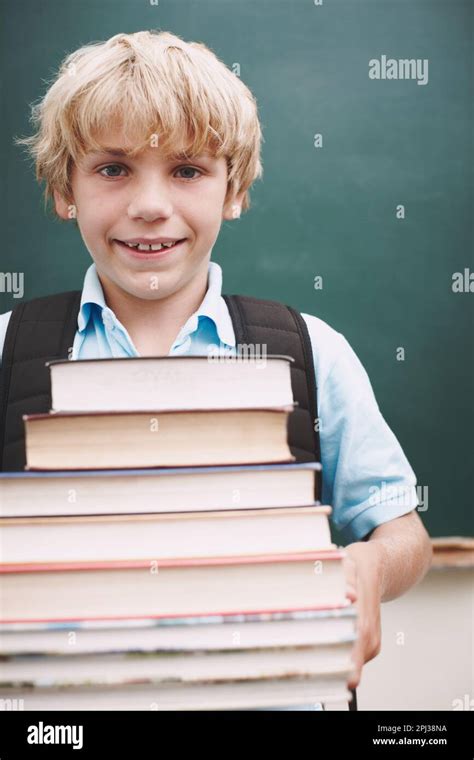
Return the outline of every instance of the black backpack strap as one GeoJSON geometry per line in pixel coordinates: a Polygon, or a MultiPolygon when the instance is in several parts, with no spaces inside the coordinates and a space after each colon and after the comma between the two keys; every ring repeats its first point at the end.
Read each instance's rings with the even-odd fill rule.
{"type": "Polygon", "coordinates": [[[305,321],[296,310],[279,302],[238,295],[223,295],[233,323],[237,346],[251,344],[255,346],[265,345],[266,354],[281,354],[290,356],[295,360],[291,365],[291,380],[294,399],[297,404],[289,419],[288,433],[290,448],[297,461],[321,461],[320,442],[317,421],[317,388],[311,342],[305,321]]]}
{"type": "Polygon", "coordinates": [[[314,438],[314,443],[315,457],[317,462],[321,462],[321,455],[319,429],[318,411],[317,390],[317,385],[313,357],[313,353],[311,341],[306,323],[301,314],[290,306],[286,306],[293,317],[299,333],[304,357],[305,375],[308,386],[308,402],[311,415],[314,438]]]}
{"type": "Polygon", "coordinates": [[[23,415],[50,411],[51,400],[49,372],[44,363],[54,359],[67,359],[77,328],[77,319],[82,291],[69,291],[21,303],[12,310],[7,329],[2,357],[0,399],[0,469],[4,471],[16,471],[24,469],[25,463],[23,415]]]}

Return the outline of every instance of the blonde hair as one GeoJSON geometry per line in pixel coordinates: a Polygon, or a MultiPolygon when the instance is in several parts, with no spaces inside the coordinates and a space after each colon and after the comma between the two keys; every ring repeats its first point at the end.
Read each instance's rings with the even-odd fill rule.
{"type": "Polygon", "coordinates": [[[95,138],[113,124],[120,125],[126,138],[131,137],[134,147],[128,154],[131,158],[149,145],[155,135],[165,158],[179,152],[191,158],[206,150],[216,157],[225,156],[227,160],[228,180],[226,200],[244,191],[242,210],[250,208],[249,188],[262,174],[260,155],[262,135],[254,96],[242,81],[202,43],[186,42],[171,33],[152,30],[128,34],[118,34],[103,42],[96,42],[83,46],[64,59],[51,85],[42,99],[31,107],[31,121],[38,130],[30,137],[15,139],[16,144],[26,146],[35,164],[37,181],[45,181],[45,206],[55,190],[65,199],[71,198],[70,175],[72,166],[89,150],[99,150],[104,146],[95,138]]]}

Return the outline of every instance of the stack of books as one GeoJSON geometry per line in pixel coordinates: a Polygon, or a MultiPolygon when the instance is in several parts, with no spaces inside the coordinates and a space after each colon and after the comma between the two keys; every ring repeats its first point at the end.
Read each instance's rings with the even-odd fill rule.
{"type": "Polygon", "coordinates": [[[51,413],[25,416],[27,471],[0,474],[1,603],[0,608],[0,699],[21,699],[25,709],[121,709],[196,710],[271,708],[348,701],[347,679],[353,666],[350,657],[355,638],[355,610],[346,597],[344,553],[331,542],[329,523],[330,507],[319,504],[320,463],[295,464],[287,439],[287,421],[293,406],[289,357],[271,356],[211,362],[208,357],[161,357],[50,362],[52,405],[51,413]]]}

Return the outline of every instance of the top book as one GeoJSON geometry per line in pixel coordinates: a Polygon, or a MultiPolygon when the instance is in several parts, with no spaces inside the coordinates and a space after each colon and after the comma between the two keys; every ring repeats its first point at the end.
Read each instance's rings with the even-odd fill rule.
{"type": "Polygon", "coordinates": [[[50,370],[52,403],[51,412],[92,412],[191,409],[240,409],[285,406],[293,404],[290,364],[294,359],[288,356],[273,355],[253,356],[212,355],[206,356],[141,357],[76,360],[56,360],[45,363],[50,370]]]}

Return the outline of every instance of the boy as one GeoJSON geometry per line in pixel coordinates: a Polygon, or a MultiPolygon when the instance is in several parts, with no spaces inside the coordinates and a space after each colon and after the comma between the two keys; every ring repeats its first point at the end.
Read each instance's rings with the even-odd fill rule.
{"type": "MultiPolygon", "coordinates": [[[[94,263],[86,272],[70,359],[148,355],[207,354],[210,345],[225,349],[235,347],[235,322],[221,294],[222,271],[210,258],[222,221],[235,219],[249,207],[249,187],[263,173],[260,161],[261,133],[255,100],[246,86],[203,44],[188,43],[169,33],[141,32],[116,35],[106,42],[87,45],[66,58],[53,85],[32,113],[38,128],[35,136],[17,141],[28,146],[36,162],[37,179],[46,181],[46,199],[53,197],[57,214],[64,220],[74,219],[94,263]]],[[[352,689],[359,683],[363,664],[380,652],[380,603],[399,596],[422,579],[431,563],[431,543],[417,513],[416,478],[396,439],[380,413],[365,370],[343,336],[317,317],[304,314],[317,381],[323,487],[322,502],[332,504],[334,523],[352,543],[347,546],[348,597],[357,604],[359,620],[353,672],[348,686],[352,689]],[[404,498],[386,499],[382,484],[387,481],[404,498]]],[[[14,346],[9,313],[0,316],[0,345],[14,346]]]]}

